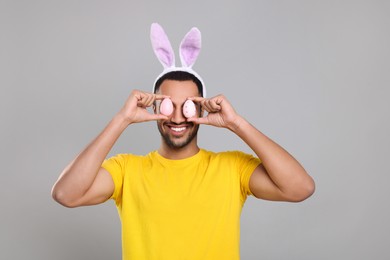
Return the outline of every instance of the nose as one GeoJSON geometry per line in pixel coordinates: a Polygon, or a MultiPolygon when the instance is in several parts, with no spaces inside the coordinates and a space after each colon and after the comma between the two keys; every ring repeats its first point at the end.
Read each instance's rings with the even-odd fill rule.
{"type": "Polygon", "coordinates": [[[171,121],[174,123],[178,124],[182,123],[186,121],[186,118],[185,118],[181,107],[174,107],[173,113],[172,113],[171,117],[171,121]]]}

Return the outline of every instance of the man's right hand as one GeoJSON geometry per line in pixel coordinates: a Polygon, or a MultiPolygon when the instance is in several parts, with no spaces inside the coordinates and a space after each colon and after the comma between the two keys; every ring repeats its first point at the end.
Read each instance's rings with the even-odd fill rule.
{"type": "Polygon", "coordinates": [[[156,100],[161,100],[169,96],[164,95],[156,94],[145,92],[138,90],[133,90],[127,100],[125,104],[119,112],[118,114],[129,124],[164,119],[164,120],[168,119],[167,116],[161,114],[151,113],[146,109],[152,106],[156,100]]]}
{"type": "Polygon", "coordinates": [[[168,96],[143,92],[135,89],[128,98],[124,106],[97,137],[64,169],[56,183],[54,185],[52,191],[52,195],[55,200],[61,204],[68,207],[74,207],[98,204],[104,202],[111,196],[114,191],[114,184],[111,176],[105,169],[101,168],[102,163],[121,134],[129,124],[154,120],[167,119],[166,116],[148,111],[147,108],[152,106],[154,101],[163,99],[168,96]]]}

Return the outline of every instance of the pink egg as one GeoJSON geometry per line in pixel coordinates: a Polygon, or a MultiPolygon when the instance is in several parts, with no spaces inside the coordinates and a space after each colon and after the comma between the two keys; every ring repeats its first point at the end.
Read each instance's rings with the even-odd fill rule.
{"type": "Polygon", "coordinates": [[[186,118],[188,118],[192,117],[196,115],[196,107],[193,101],[191,100],[187,100],[184,104],[183,109],[183,113],[186,118]]]}
{"type": "Polygon", "coordinates": [[[164,98],[160,105],[160,113],[167,116],[171,115],[173,111],[173,106],[172,102],[169,98],[165,98],[165,100],[164,98]]]}

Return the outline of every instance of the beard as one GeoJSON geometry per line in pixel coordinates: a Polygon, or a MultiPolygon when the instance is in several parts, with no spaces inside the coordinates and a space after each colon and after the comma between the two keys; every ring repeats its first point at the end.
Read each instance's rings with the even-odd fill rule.
{"type": "Polygon", "coordinates": [[[191,130],[188,135],[184,137],[180,137],[170,136],[169,133],[163,131],[162,126],[163,125],[158,123],[158,129],[164,141],[168,146],[169,147],[173,149],[179,149],[183,148],[189,144],[197,135],[198,129],[199,129],[199,125],[194,125],[196,124],[191,123],[191,127],[187,128],[191,130]]]}

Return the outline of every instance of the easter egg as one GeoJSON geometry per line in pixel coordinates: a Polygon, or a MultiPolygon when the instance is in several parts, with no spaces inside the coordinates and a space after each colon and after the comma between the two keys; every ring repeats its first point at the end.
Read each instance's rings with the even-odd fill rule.
{"type": "Polygon", "coordinates": [[[186,101],[183,106],[183,113],[186,118],[188,118],[192,117],[196,115],[196,107],[193,101],[191,100],[186,100],[186,101]]]}
{"type": "Polygon", "coordinates": [[[173,106],[172,102],[169,98],[165,98],[165,100],[164,98],[160,105],[160,113],[167,116],[171,115],[173,111],[173,106]]]}

